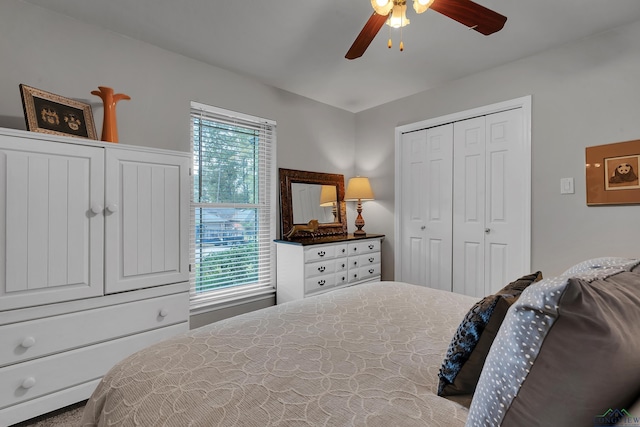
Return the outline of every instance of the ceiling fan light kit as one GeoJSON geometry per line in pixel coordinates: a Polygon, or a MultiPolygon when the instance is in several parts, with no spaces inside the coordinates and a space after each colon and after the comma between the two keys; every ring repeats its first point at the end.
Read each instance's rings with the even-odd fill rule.
{"type": "MultiPolygon", "coordinates": [[[[424,13],[427,9],[431,9],[456,21],[484,35],[489,35],[502,29],[507,19],[506,17],[470,0],[413,0],[413,7],[417,14],[424,13]]],[[[371,4],[374,11],[347,53],[344,57],[351,60],[362,56],[381,28],[385,23],[394,28],[401,28],[409,24],[409,20],[406,16],[406,0],[371,0],[371,4]]],[[[401,40],[401,50],[403,50],[403,44],[401,40]]],[[[387,46],[391,47],[390,39],[387,46]]]]}

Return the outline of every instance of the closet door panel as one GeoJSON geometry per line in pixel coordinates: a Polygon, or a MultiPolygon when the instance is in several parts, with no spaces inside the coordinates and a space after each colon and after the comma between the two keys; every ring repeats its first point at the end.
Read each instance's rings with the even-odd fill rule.
{"type": "Polygon", "coordinates": [[[427,263],[428,267],[426,285],[431,288],[452,291],[452,196],[453,186],[452,173],[453,151],[453,124],[442,125],[427,130],[426,162],[428,170],[427,192],[425,196],[427,213],[425,228],[427,243],[427,263]]]}
{"type": "Polygon", "coordinates": [[[524,146],[524,138],[522,130],[522,110],[518,109],[493,114],[486,116],[487,188],[487,204],[485,226],[488,231],[485,235],[487,251],[487,259],[485,264],[487,268],[485,294],[497,292],[507,283],[522,275],[526,265],[523,251],[526,215],[525,200],[522,196],[526,180],[525,175],[529,169],[525,165],[524,146]]]}
{"type": "Polygon", "coordinates": [[[453,291],[474,296],[484,296],[485,266],[484,262],[485,252],[485,180],[486,166],[485,147],[486,137],[484,117],[479,117],[454,123],[453,196],[453,258],[456,265],[453,274],[453,291]]]}
{"type": "Polygon", "coordinates": [[[426,180],[426,130],[404,134],[401,146],[402,165],[400,169],[402,207],[401,212],[401,265],[400,280],[410,283],[421,285],[426,283],[426,264],[427,255],[425,229],[426,224],[426,192],[423,186],[426,180]]]}

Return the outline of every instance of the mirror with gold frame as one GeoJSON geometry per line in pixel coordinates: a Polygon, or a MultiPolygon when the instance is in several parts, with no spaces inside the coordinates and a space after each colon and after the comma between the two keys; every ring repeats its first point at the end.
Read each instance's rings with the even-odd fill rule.
{"type": "MultiPolygon", "coordinates": [[[[318,220],[318,229],[312,233],[314,237],[347,234],[346,207],[344,201],[344,176],[340,174],[331,174],[279,168],[280,188],[280,202],[281,236],[285,236],[296,226],[306,225],[312,220],[318,220]]],[[[290,237],[291,241],[297,238],[311,237],[311,233],[299,233],[290,237]]]]}

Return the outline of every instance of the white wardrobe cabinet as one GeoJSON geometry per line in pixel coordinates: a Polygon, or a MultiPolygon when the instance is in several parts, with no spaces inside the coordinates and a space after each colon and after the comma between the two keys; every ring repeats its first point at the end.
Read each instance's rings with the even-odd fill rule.
{"type": "Polygon", "coordinates": [[[137,350],[188,328],[189,308],[188,284],[189,154],[5,129],[0,129],[0,338],[0,425],[9,425],[88,398],[104,373],[116,362],[137,350]]]}

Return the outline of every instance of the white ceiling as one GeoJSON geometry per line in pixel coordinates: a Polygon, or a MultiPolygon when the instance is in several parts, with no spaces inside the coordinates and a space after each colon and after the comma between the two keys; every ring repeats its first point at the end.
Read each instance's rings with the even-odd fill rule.
{"type": "Polygon", "coordinates": [[[362,57],[349,62],[344,56],[372,12],[370,0],[23,0],[31,3],[198,60],[254,78],[266,84],[353,112],[357,112],[440,85],[446,82],[518,59],[552,47],[640,19],[640,0],[475,0],[480,4],[509,17],[501,32],[486,37],[434,11],[418,15],[408,6],[407,15],[412,23],[403,29],[404,52],[398,52],[399,30],[393,30],[391,34],[396,47],[387,49],[388,27],[384,26],[362,57]]]}

